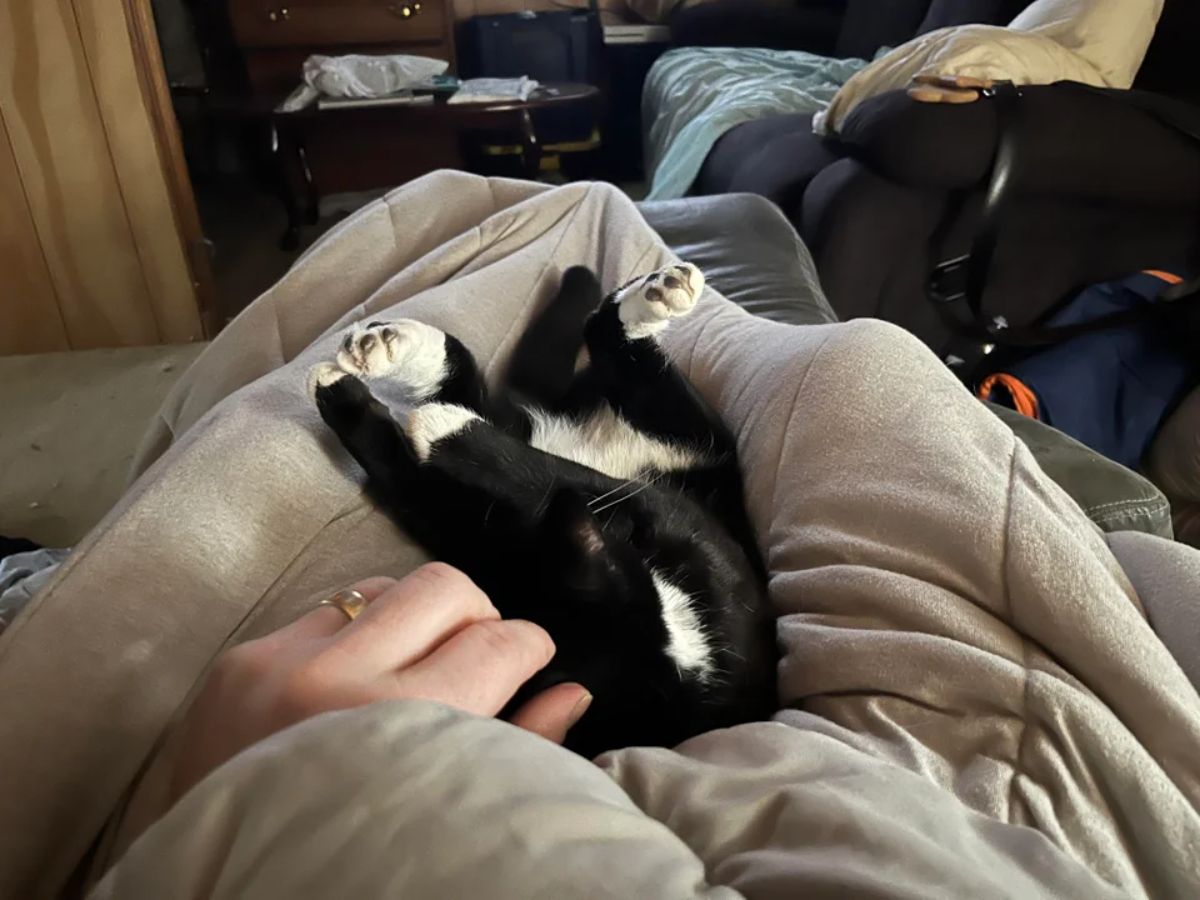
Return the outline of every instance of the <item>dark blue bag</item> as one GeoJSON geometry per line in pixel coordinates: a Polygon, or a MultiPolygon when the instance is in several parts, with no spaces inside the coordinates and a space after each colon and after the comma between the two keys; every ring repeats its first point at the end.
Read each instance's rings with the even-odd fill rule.
{"type": "Polygon", "coordinates": [[[1116,282],[1096,285],[1084,290],[1046,323],[1049,329],[1066,329],[1109,320],[1129,322],[1072,337],[1048,348],[1030,352],[983,379],[978,392],[982,398],[1007,405],[1057,428],[1098,452],[1131,468],[1137,467],[1168,414],[1200,380],[1200,352],[1165,332],[1161,323],[1169,318],[1137,314],[1149,304],[1166,304],[1163,295],[1184,279],[1164,272],[1144,272],[1116,282]]]}

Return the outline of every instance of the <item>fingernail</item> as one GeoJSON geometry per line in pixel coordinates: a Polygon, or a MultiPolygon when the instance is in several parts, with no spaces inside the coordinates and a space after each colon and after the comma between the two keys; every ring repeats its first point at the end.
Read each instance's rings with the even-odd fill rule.
{"type": "Polygon", "coordinates": [[[584,715],[590,706],[593,700],[593,696],[590,692],[586,692],[579,699],[572,709],[568,719],[568,728],[574,726],[584,715]]]}

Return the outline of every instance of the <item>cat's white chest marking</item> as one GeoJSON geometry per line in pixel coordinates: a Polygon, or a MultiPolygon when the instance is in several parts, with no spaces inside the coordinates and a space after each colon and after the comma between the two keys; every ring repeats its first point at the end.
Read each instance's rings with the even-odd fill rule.
{"type": "Polygon", "coordinates": [[[606,405],[585,421],[579,422],[533,409],[529,410],[533,425],[530,444],[537,449],[591,468],[616,479],[627,480],[647,471],[670,471],[694,467],[699,460],[697,454],[685,448],[665,442],[639,432],[606,405]]]}
{"type": "Polygon", "coordinates": [[[651,576],[660,600],[663,620],[668,636],[666,652],[681,672],[686,672],[702,682],[709,681],[716,673],[707,635],[691,598],[681,589],[668,581],[656,570],[651,569],[651,576]]]}

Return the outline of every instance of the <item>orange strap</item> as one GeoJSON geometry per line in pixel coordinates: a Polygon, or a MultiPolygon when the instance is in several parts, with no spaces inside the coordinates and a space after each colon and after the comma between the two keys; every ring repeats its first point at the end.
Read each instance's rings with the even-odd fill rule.
{"type": "Polygon", "coordinates": [[[1171,285],[1178,285],[1183,283],[1184,279],[1178,275],[1160,270],[1144,270],[1144,274],[1155,277],[1171,285]]]}
{"type": "MultiPolygon", "coordinates": [[[[1035,419],[1039,419],[1039,406],[1038,399],[1034,391],[1014,376],[1006,373],[996,373],[985,378],[978,388],[978,395],[981,400],[990,400],[997,390],[1004,390],[1011,397],[1015,410],[1022,415],[1035,419]]],[[[1160,270],[1144,270],[1144,274],[1155,277],[1170,285],[1180,285],[1185,279],[1175,274],[1160,270]]]]}
{"type": "Polygon", "coordinates": [[[997,389],[1005,390],[1012,399],[1015,410],[1022,415],[1035,419],[1039,419],[1039,406],[1036,394],[1026,385],[1014,376],[1004,373],[996,373],[986,377],[979,387],[978,394],[981,400],[990,400],[997,389]]]}

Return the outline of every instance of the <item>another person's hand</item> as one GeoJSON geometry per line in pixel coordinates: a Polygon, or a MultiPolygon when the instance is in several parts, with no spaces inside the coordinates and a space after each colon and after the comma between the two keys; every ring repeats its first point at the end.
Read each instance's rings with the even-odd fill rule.
{"type": "Polygon", "coordinates": [[[919,75],[914,77],[908,91],[910,97],[921,102],[960,104],[973,102],[979,99],[981,92],[994,86],[993,80],[962,76],[919,75]]]}
{"type": "MultiPolygon", "coordinates": [[[[243,749],[291,725],[324,712],[395,699],[427,699],[483,716],[495,716],[529,678],[549,663],[556,649],[546,632],[531,622],[502,619],[485,594],[463,573],[447,565],[434,563],[421,567],[401,580],[374,577],[353,586],[369,603],[352,622],[341,609],[323,605],[277,632],[232,648],[219,658],[186,718],[172,788],[176,799],[213,769],[243,749]]],[[[592,697],[581,685],[570,683],[555,686],[532,699],[515,714],[512,723],[559,743],[585,711],[592,697]]]]}

